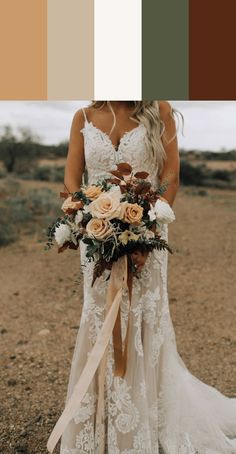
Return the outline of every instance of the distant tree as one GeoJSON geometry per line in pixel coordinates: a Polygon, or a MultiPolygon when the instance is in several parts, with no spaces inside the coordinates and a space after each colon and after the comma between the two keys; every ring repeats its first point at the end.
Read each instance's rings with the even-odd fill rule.
{"type": "Polygon", "coordinates": [[[2,129],[4,129],[3,133],[0,138],[0,158],[3,162],[5,168],[7,172],[26,173],[30,172],[36,164],[38,156],[37,151],[39,139],[39,136],[33,134],[29,128],[23,127],[18,127],[19,133],[18,138],[13,131],[11,125],[7,125],[2,129]]]}
{"type": "Polygon", "coordinates": [[[20,135],[19,139],[21,142],[28,143],[35,143],[39,144],[41,141],[41,137],[37,134],[32,132],[32,130],[28,127],[23,126],[19,126],[18,129],[20,135]]]}

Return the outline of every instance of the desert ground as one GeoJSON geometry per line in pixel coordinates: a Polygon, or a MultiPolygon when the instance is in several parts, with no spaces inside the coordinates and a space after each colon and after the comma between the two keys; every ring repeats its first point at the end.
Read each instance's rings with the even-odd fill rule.
{"type": "MultiPolygon", "coordinates": [[[[37,233],[26,235],[22,233],[17,241],[1,249],[0,273],[1,277],[0,326],[1,347],[0,414],[0,453],[5,454],[46,454],[46,443],[52,429],[63,409],[71,361],[83,304],[82,283],[78,251],[68,250],[59,255],[56,248],[44,251],[45,238],[37,233]]],[[[230,397],[236,397],[236,332],[235,325],[236,307],[235,303],[236,287],[235,273],[236,259],[235,227],[236,223],[236,194],[232,191],[186,187],[179,190],[174,206],[176,221],[169,226],[169,241],[176,251],[173,255],[169,255],[168,274],[168,290],[171,315],[175,329],[178,351],[191,372],[200,379],[230,397]]],[[[59,445],[54,453],[59,454],[59,445]]]]}

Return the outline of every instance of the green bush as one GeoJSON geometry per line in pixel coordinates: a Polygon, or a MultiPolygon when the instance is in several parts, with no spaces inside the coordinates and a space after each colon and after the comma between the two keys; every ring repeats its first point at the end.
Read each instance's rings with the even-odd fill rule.
{"type": "Polygon", "coordinates": [[[7,174],[6,171],[5,171],[1,169],[0,170],[0,178],[5,178],[7,174]]]}
{"type": "Polygon", "coordinates": [[[41,188],[36,190],[32,188],[28,193],[28,197],[27,197],[29,209],[33,216],[55,215],[58,211],[62,203],[58,196],[55,193],[55,192],[48,188],[41,188]]]}
{"type": "Polygon", "coordinates": [[[42,181],[59,182],[63,182],[64,180],[64,167],[43,166],[38,166],[34,171],[33,175],[33,179],[42,181]]]}
{"type": "Polygon", "coordinates": [[[221,189],[228,188],[235,189],[234,181],[236,180],[236,174],[235,170],[217,169],[213,170],[209,168],[205,165],[192,165],[189,161],[185,159],[180,159],[180,180],[183,185],[187,185],[213,187],[221,189]]]}
{"type": "Polygon", "coordinates": [[[206,174],[206,170],[205,166],[194,166],[189,162],[187,160],[181,159],[180,162],[180,180],[182,184],[187,185],[201,185],[204,179],[206,174]]]}
{"type": "Polygon", "coordinates": [[[9,219],[9,212],[6,207],[0,207],[0,247],[5,246],[15,241],[16,238],[16,234],[14,230],[14,226],[13,225],[9,219]]]}
{"type": "Polygon", "coordinates": [[[16,240],[22,232],[26,233],[30,232],[32,233],[36,231],[46,239],[47,226],[50,225],[54,219],[61,215],[61,207],[62,201],[54,191],[48,188],[31,189],[26,193],[22,191],[22,188],[18,181],[11,179],[6,179],[6,183],[1,191],[0,220],[0,246],[6,245],[16,240]]]}
{"type": "Polygon", "coordinates": [[[227,170],[221,169],[217,169],[212,171],[212,175],[211,175],[213,179],[221,180],[223,181],[230,182],[232,179],[232,172],[231,172],[227,170]]]}

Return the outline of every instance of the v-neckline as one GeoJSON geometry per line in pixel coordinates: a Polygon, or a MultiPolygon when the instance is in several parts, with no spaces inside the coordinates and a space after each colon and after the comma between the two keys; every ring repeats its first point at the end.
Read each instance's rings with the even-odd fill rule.
{"type": "Polygon", "coordinates": [[[91,126],[102,134],[109,142],[111,146],[115,152],[118,152],[121,145],[126,137],[133,132],[137,131],[139,129],[144,126],[143,123],[141,123],[137,126],[128,131],[124,132],[124,133],[120,139],[119,143],[116,148],[116,146],[113,143],[108,133],[106,132],[94,125],[95,124],[91,121],[86,120],[86,123],[91,125],[91,126]]]}

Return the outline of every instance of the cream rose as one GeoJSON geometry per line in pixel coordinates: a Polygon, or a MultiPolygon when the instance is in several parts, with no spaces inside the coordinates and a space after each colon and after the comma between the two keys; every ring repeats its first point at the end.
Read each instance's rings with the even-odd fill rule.
{"type": "Polygon", "coordinates": [[[86,207],[86,211],[90,212],[94,218],[98,218],[105,219],[109,220],[120,216],[121,210],[121,205],[120,201],[121,195],[121,191],[119,186],[114,186],[110,190],[106,192],[101,194],[97,199],[93,201],[88,205],[86,207]]]}
{"type": "Polygon", "coordinates": [[[98,198],[103,191],[101,186],[92,185],[90,186],[84,190],[83,191],[86,196],[87,197],[92,200],[94,200],[98,198]]]}
{"type": "Polygon", "coordinates": [[[92,218],[87,224],[86,229],[87,232],[90,237],[94,237],[99,240],[103,240],[107,238],[113,234],[113,230],[112,228],[107,220],[103,219],[92,218]]]}
{"type": "Polygon", "coordinates": [[[127,204],[124,211],[123,220],[126,222],[134,224],[140,223],[141,220],[143,215],[143,207],[142,207],[136,203],[135,204],[127,203],[127,204]]]}
{"type": "Polygon", "coordinates": [[[131,240],[137,241],[140,235],[135,234],[135,233],[128,230],[124,230],[118,237],[118,239],[121,243],[126,245],[130,239],[131,240]]]}
{"type": "Polygon", "coordinates": [[[72,201],[72,196],[69,196],[63,203],[61,208],[64,213],[65,211],[65,213],[69,210],[79,210],[83,206],[81,201],[72,201]]]}

